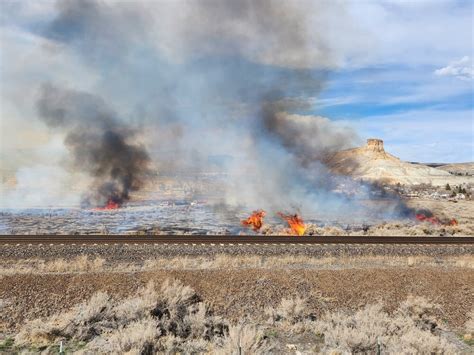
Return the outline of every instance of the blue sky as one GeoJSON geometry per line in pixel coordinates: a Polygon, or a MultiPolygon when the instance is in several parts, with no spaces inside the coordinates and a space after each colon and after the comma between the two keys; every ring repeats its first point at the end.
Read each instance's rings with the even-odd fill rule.
{"type": "MultiPolygon", "coordinates": [[[[197,105],[207,114],[223,114],[217,105],[212,109],[203,101],[217,100],[215,94],[221,92],[223,101],[233,94],[243,95],[249,84],[270,82],[281,72],[302,70],[327,73],[320,90],[308,91],[299,98],[309,104],[303,113],[309,115],[320,115],[355,128],[362,140],[371,137],[383,138],[388,151],[404,160],[428,162],[455,162],[474,161],[473,84],[473,20],[474,2],[466,0],[351,0],[308,2],[308,14],[315,6],[313,20],[315,41],[322,41],[329,54],[323,53],[316,43],[309,42],[303,53],[297,44],[276,50],[260,45],[268,42],[267,33],[239,28],[220,28],[218,23],[203,24],[191,21],[176,26],[175,14],[180,13],[182,1],[169,2],[142,0],[135,3],[107,0],[108,11],[100,19],[121,22],[118,30],[113,33],[92,18],[83,28],[75,24],[56,23],[56,36],[47,25],[57,17],[58,9],[54,1],[4,1],[2,5],[1,34],[2,58],[0,66],[2,85],[0,94],[1,106],[2,154],[28,149],[36,149],[40,143],[46,155],[59,148],[56,139],[50,144],[43,126],[34,120],[34,102],[36,86],[44,80],[62,83],[77,88],[99,93],[114,104],[118,111],[127,110],[130,116],[158,110],[169,118],[162,102],[170,103],[168,96],[158,99],[157,93],[171,93],[176,116],[191,115],[197,105]],[[229,71],[229,65],[222,58],[240,57],[237,63],[244,63],[248,80],[239,79],[240,85],[224,92],[225,82],[219,82],[219,71],[229,71]],[[134,8],[144,7],[151,18],[144,37],[135,27],[143,15],[134,8]],[[207,37],[215,36],[215,31],[226,40],[235,41],[237,50],[221,48],[219,43],[207,41],[207,37]],[[95,28],[96,41],[83,41],[95,28]],[[207,77],[197,69],[215,68],[207,77]],[[128,87],[138,83],[140,90],[131,92],[128,87]],[[197,52],[202,57],[200,65],[194,56],[197,52]],[[205,89],[212,83],[214,90],[205,89]]],[[[286,95],[297,97],[302,93],[290,91],[286,95]]]]}
{"type": "Polygon", "coordinates": [[[313,113],[342,120],[346,120],[357,126],[360,134],[367,137],[371,136],[383,138],[389,151],[405,160],[430,162],[443,161],[473,161],[473,91],[472,68],[470,76],[459,78],[453,75],[444,76],[435,74],[439,67],[424,65],[413,67],[397,65],[389,65],[381,68],[367,68],[344,71],[333,74],[328,85],[315,102],[313,113]]]}

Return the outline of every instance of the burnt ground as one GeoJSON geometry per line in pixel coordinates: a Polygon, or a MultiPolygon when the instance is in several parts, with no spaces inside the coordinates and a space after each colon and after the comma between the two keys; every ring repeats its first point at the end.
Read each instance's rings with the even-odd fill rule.
{"type": "MultiPolygon", "coordinates": [[[[130,235],[145,234],[193,234],[198,235],[209,234],[213,235],[232,234],[255,234],[252,230],[241,225],[240,221],[248,216],[250,212],[240,211],[218,210],[214,205],[190,200],[137,200],[120,209],[106,211],[89,209],[65,208],[0,209],[0,234],[126,234],[130,235]]],[[[357,208],[352,214],[345,216],[344,220],[324,217],[324,211],[319,215],[309,216],[301,213],[307,225],[306,235],[388,235],[401,236],[408,235],[427,236],[445,235],[468,236],[474,235],[474,203],[470,200],[446,200],[423,198],[412,198],[403,201],[407,207],[416,210],[430,210],[440,220],[450,220],[454,218],[460,223],[456,226],[436,225],[426,222],[417,221],[414,216],[404,218],[393,216],[387,211],[388,205],[392,205],[393,200],[368,200],[362,203],[381,213],[381,216],[358,216],[357,208]]],[[[265,219],[261,234],[288,234],[287,225],[281,219],[269,214],[265,219]]]]}

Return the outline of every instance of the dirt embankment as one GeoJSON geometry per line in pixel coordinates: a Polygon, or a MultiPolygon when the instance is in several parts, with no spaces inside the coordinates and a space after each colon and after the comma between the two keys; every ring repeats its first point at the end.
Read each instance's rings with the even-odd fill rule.
{"type": "Polygon", "coordinates": [[[441,305],[438,315],[452,327],[460,327],[465,321],[471,306],[474,292],[474,275],[471,257],[464,255],[464,263],[443,262],[443,257],[434,257],[427,261],[419,257],[407,257],[405,266],[398,258],[382,264],[383,257],[373,259],[374,267],[369,266],[370,261],[358,264],[349,260],[345,262],[333,260],[330,268],[316,262],[309,255],[278,266],[275,261],[246,260],[252,263],[249,268],[239,264],[238,256],[229,261],[222,260],[215,265],[198,259],[195,265],[208,265],[198,269],[192,269],[192,257],[180,267],[173,258],[167,270],[166,259],[149,263],[139,269],[129,264],[102,266],[108,263],[91,263],[86,272],[63,269],[57,265],[48,272],[37,273],[33,270],[18,273],[4,272],[0,277],[0,295],[2,310],[0,314],[0,331],[11,332],[27,320],[46,316],[63,311],[88,298],[98,291],[104,291],[118,298],[129,296],[151,280],[158,284],[169,278],[175,278],[194,288],[200,297],[211,305],[216,313],[232,320],[237,320],[246,314],[259,315],[266,306],[280,302],[282,298],[292,298],[300,296],[308,299],[310,308],[318,315],[326,310],[347,309],[357,309],[366,304],[381,301],[389,310],[395,308],[410,295],[425,297],[441,305]],[[90,267],[98,267],[95,271],[90,267]]]}

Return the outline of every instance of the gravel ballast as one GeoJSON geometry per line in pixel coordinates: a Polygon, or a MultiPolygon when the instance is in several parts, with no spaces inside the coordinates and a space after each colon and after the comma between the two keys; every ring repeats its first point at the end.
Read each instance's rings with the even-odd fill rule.
{"type": "Polygon", "coordinates": [[[130,244],[128,245],[48,245],[27,245],[11,246],[0,245],[0,259],[7,260],[37,258],[46,259],[63,258],[67,259],[83,255],[88,255],[92,257],[100,257],[119,262],[136,262],[158,257],[199,256],[211,256],[221,254],[234,255],[232,256],[245,255],[276,256],[281,255],[302,255],[316,257],[346,257],[369,256],[437,256],[474,255],[474,245],[345,245],[292,245],[288,244],[276,245],[189,245],[180,244],[178,245],[130,244]]]}

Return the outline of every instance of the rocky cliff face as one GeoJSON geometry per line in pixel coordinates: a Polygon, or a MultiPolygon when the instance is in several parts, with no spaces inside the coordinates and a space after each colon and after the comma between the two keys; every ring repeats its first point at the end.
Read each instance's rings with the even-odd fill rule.
{"type": "Polygon", "coordinates": [[[402,161],[398,158],[384,151],[383,140],[373,138],[367,140],[367,144],[362,147],[341,151],[331,155],[325,161],[326,165],[335,173],[339,174],[352,176],[353,178],[368,181],[376,181],[384,183],[394,184],[398,183],[405,184],[412,184],[431,183],[434,185],[442,185],[452,180],[453,176],[447,172],[442,170],[433,168],[420,164],[414,164],[402,161]]]}
{"type": "Polygon", "coordinates": [[[367,144],[365,148],[367,150],[369,150],[375,152],[385,153],[383,145],[383,140],[379,139],[367,139],[367,144]]]}

